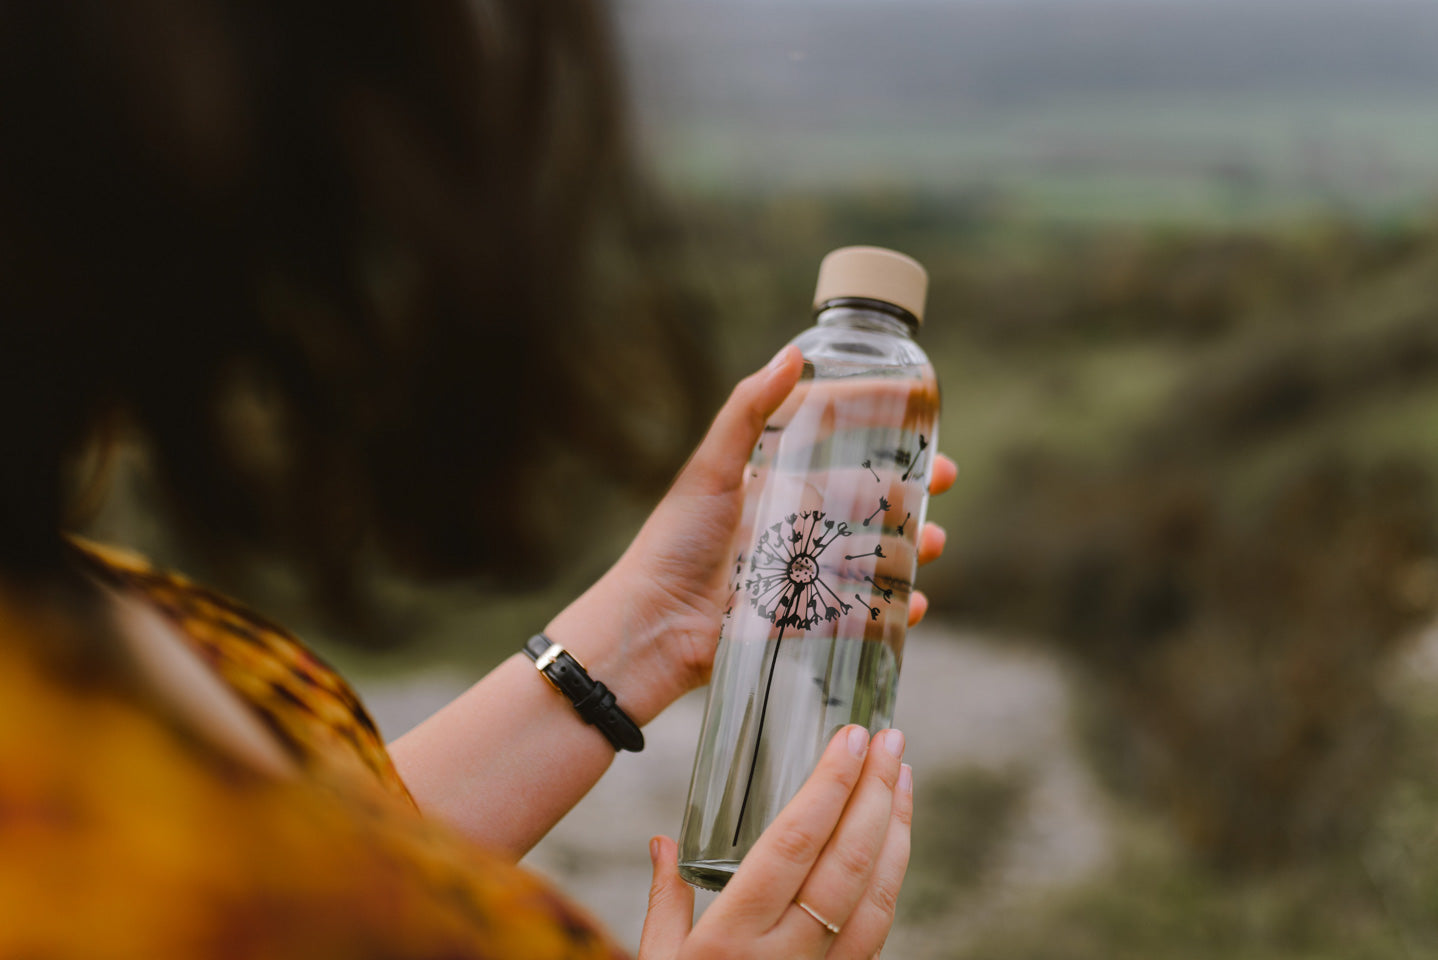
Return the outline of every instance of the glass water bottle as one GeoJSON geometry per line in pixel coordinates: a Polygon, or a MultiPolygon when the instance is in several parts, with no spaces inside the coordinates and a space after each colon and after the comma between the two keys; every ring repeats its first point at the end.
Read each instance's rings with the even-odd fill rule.
{"type": "Polygon", "coordinates": [[[722,889],[752,844],[809,776],[834,732],[854,722],[874,731],[890,726],[937,435],[939,392],[933,367],[914,339],[923,315],[927,276],[917,261],[874,246],[834,250],[821,263],[814,305],[817,323],[793,340],[805,356],[804,375],[792,395],[771,418],[753,452],[729,608],[724,617],[679,844],[679,872],[691,885],[722,889]]]}

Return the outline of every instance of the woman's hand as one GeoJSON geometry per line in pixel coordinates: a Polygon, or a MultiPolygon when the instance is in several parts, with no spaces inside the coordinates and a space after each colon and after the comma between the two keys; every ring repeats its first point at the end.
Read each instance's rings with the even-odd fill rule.
{"type": "MultiPolygon", "coordinates": [[[[713,661],[743,505],[743,472],[764,425],[798,381],[803,360],[797,349],[788,347],[765,368],[738,384],[702,443],[622,558],[595,585],[548,624],[548,635],[567,648],[615,693],[621,707],[637,722],[644,725],[680,695],[706,681],[713,661]]],[[[614,759],[614,749],[596,729],[581,722],[568,702],[547,685],[527,658],[517,653],[443,709],[390,746],[392,755],[420,809],[453,825],[481,844],[521,858],[592,786],[614,759]]],[[[931,562],[943,550],[943,531],[927,524],[919,539],[918,562],[931,562]]],[[[929,487],[936,494],[952,485],[957,468],[943,456],[936,457],[929,487]]],[[[928,602],[917,591],[910,596],[910,623],[922,616],[928,602]]]]}
{"type": "Polygon", "coordinates": [[[654,872],[639,954],[640,960],[694,960],[741,957],[752,960],[816,957],[866,959],[876,956],[889,932],[909,855],[912,802],[912,771],[900,762],[904,740],[897,730],[882,731],[870,741],[864,728],[850,725],[835,735],[812,776],[745,857],[735,876],[691,930],[694,892],[678,875],[674,842],[659,836],[650,841],[654,872]],[[831,933],[825,920],[840,931],[831,933]]]}
{"type": "MultiPolygon", "coordinates": [[[[764,426],[798,382],[804,359],[796,347],[788,346],[763,369],[738,383],[702,442],[621,559],[602,579],[548,624],[547,634],[570,649],[616,692],[622,706],[642,725],[678,697],[708,680],[725,603],[743,505],[745,468],[764,426]]],[[[926,523],[918,542],[918,563],[929,563],[942,553],[946,534],[937,525],[926,523]]],[[[930,493],[942,493],[952,485],[958,470],[951,459],[937,455],[930,478],[930,493]]],[[[910,626],[918,622],[927,610],[928,599],[917,590],[910,597],[910,626]]]]}

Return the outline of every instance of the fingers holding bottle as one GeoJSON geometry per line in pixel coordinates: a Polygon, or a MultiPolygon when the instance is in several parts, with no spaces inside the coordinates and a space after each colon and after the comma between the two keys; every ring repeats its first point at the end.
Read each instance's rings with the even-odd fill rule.
{"type": "Polygon", "coordinates": [[[705,914],[687,946],[714,950],[713,956],[816,957],[828,955],[871,956],[882,943],[894,918],[892,909],[881,909],[901,882],[906,867],[911,804],[901,762],[905,739],[899,731],[885,730],[870,741],[862,727],[852,726],[842,729],[831,742],[815,772],[756,843],[725,890],[705,914]]]}
{"type": "Polygon", "coordinates": [[[694,893],[692,888],[680,878],[677,866],[677,845],[669,837],[657,836],[650,840],[650,854],[653,867],[652,881],[638,955],[641,960],[669,960],[679,955],[680,949],[691,931],[694,906],[694,893]]]}
{"type": "MultiPolygon", "coordinates": [[[[925,565],[937,559],[942,555],[946,541],[946,531],[939,525],[932,523],[925,523],[920,533],[917,552],[919,565],[925,565]]],[[[956,463],[946,455],[938,454],[935,459],[929,482],[929,493],[933,496],[938,496],[948,491],[956,481],[958,469],[956,463]]]]}
{"type": "Polygon", "coordinates": [[[908,764],[902,764],[894,791],[888,827],[863,896],[837,935],[826,956],[832,960],[869,960],[879,953],[894,923],[899,893],[905,876],[910,855],[913,806],[913,789],[912,770],[908,764]]]}
{"type": "Polygon", "coordinates": [[[834,833],[863,772],[870,749],[869,735],[862,726],[850,725],[841,729],[831,740],[815,770],[746,855],[732,879],[701,921],[726,929],[741,929],[759,933],[768,932],[780,921],[834,833]]]}
{"type": "Polygon", "coordinates": [[[944,528],[934,523],[925,523],[920,534],[917,551],[917,563],[922,566],[932,562],[942,555],[946,543],[947,535],[944,528]]]}
{"type": "MultiPolygon", "coordinates": [[[[837,937],[843,936],[869,890],[891,827],[905,741],[901,731],[890,729],[875,735],[858,782],[834,830],[774,932],[783,954],[808,956],[820,953],[837,937]]],[[[866,916],[859,936],[850,936],[847,942],[862,946],[860,941],[872,938],[875,918],[866,916]]],[[[884,925],[867,956],[877,949],[888,929],[884,925]]]]}
{"type": "Polygon", "coordinates": [[[949,457],[943,454],[937,454],[934,459],[934,463],[929,480],[929,491],[931,495],[940,495],[948,491],[956,481],[958,470],[957,464],[949,457]]]}
{"type": "Polygon", "coordinates": [[[929,602],[926,594],[915,589],[910,596],[908,608],[908,626],[912,628],[922,621],[929,607],[929,602]]]}

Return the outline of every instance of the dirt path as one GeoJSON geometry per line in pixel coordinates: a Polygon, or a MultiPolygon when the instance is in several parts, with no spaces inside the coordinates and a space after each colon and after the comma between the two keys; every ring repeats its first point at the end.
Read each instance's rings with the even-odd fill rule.
{"type": "MultiPolygon", "coordinates": [[[[1032,649],[999,645],[933,625],[918,629],[909,638],[900,687],[897,723],[908,735],[907,755],[921,792],[925,776],[971,769],[1022,774],[1026,785],[1019,812],[983,885],[954,895],[951,908],[934,912],[924,921],[896,928],[885,955],[908,958],[949,955],[978,922],[1089,876],[1106,862],[1111,844],[1102,801],[1076,751],[1069,723],[1071,693],[1056,660],[1032,649]]],[[[702,691],[682,700],[646,729],[647,750],[622,757],[591,793],[526,860],[600,916],[625,943],[635,947],[641,929],[649,876],[647,841],[653,833],[678,833],[703,706],[702,691]]],[[[464,682],[444,674],[423,674],[411,678],[363,685],[362,693],[386,734],[393,738],[460,690],[464,682]]],[[[713,897],[701,893],[701,908],[713,897]]]]}

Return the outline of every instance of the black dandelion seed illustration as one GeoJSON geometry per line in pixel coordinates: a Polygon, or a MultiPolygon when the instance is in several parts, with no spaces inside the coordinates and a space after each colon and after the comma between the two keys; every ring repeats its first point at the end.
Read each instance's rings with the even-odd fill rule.
{"type": "MultiPolygon", "coordinates": [[[[923,435],[918,435],[918,452],[911,457],[908,470],[902,475],[901,482],[907,482],[924,458],[929,443],[923,435]]],[[[920,479],[922,479],[922,473],[920,473],[920,479]]]]}
{"type": "Polygon", "coordinates": [[[871,620],[877,620],[880,614],[879,608],[870,606],[859,594],[854,594],[856,600],[857,600],[870,612],[871,620]]]}
{"type": "Polygon", "coordinates": [[[886,559],[881,546],[876,546],[872,552],[853,555],[846,555],[845,560],[854,560],[872,556],[877,558],[886,559]]]}
{"type": "Polygon", "coordinates": [[[882,596],[885,603],[891,603],[892,599],[893,589],[881,587],[870,575],[863,578],[872,585],[882,596]]]}
{"type": "Polygon", "coordinates": [[[872,459],[867,459],[862,462],[862,467],[870,471],[877,482],[881,482],[879,475],[872,468],[872,459]]]}
{"type": "Polygon", "coordinates": [[[905,528],[911,518],[912,514],[907,512],[906,511],[906,516],[903,522],[898,526],[897,530],[898,536],[904,536],[905,528]]]}
{"type": "Polygon", "coordinates": [[[881,496],[879,499],[879,505],[870,516],[863,521],[864,526],[869,526],[872,520],[881,513],[890,509],[890,504],[888,500],[881,496]]]}

